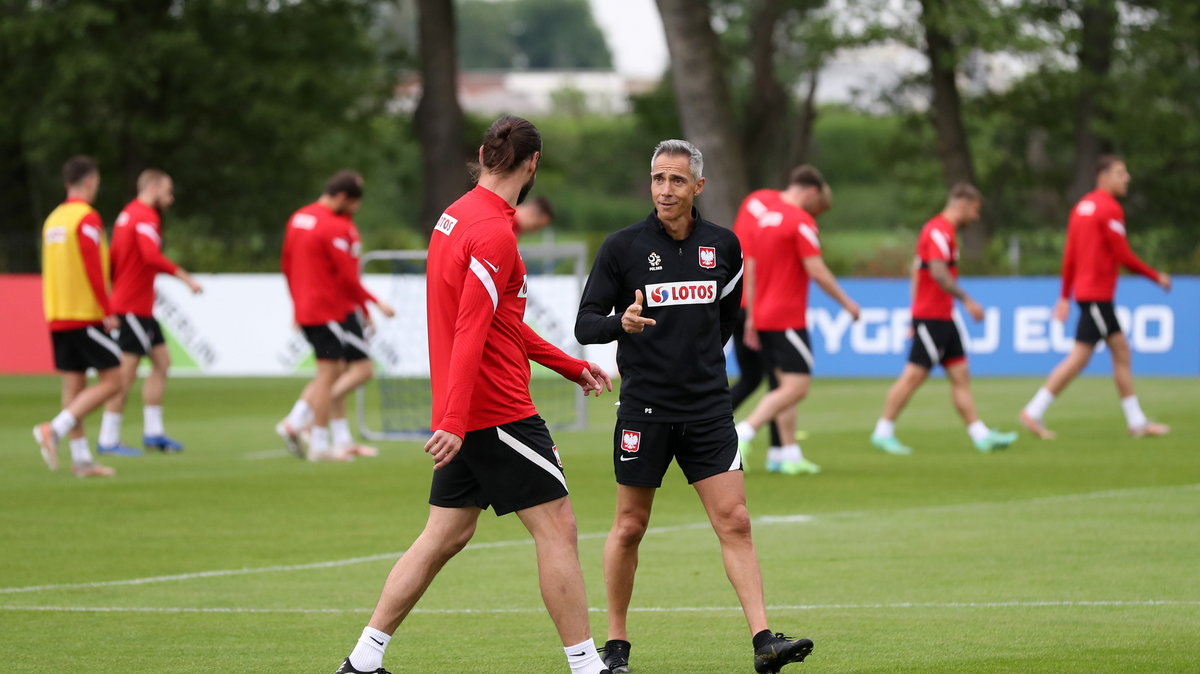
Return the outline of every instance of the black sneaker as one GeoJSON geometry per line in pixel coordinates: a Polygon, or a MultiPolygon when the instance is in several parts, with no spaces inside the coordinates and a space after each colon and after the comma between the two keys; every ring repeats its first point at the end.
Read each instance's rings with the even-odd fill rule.
{"type": "Polygon", "coordinates": [[[787,663],[801,662],[812,652],[814,645],[810,639],[804,638],[793,640],[780,633],[776,633],[768,642],[755,649],[754,664],[755,671],[761,674],[777,674],[787,663]]]}
{"type": "Polygon", "coordinates": [[[626,674],[630,672],[629,661],[631,646],[630,642],[622,640],[608,640],[602,650],[603,654],[602,659],[604,664],[612,674],[626,674]]]}
{"type": "Polygon", "coordinates": [[[371,672],[363,672],[354,668],[347,657],[340,667],[336,671],[334,674],[389,674],[391,673],[381,667],[371,672]]]}

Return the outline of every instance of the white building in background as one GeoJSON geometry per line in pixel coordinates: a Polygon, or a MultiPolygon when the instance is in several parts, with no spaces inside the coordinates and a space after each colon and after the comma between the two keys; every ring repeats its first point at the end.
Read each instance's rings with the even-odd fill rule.
{"type": "MultiPolygon", "coordinates": [[[[508,113],[541,116],[576,104],[592,114],[612,115],[628,113],[630,109],[629,95],[650,90],[656,85],[656,81],[626,77],[612,71],[588,70],[550,70],[496,71],[462,71],[459,76],[458,99],[465,112],[489,115],[508,113]]],[[[398,85],[393,107],[398,112],[409,112],[415,109],[421,93],[420,79],[415,77],[398,85]]]]}

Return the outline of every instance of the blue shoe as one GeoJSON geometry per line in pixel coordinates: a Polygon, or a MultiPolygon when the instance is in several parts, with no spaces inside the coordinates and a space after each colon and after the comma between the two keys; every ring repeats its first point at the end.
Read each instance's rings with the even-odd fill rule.
{"type": "Polygon", "coordinates": [[[975,443],[976,448],[981,452],[990,452],[996,450],[1001,450],[1006,448],[1016,441],[1017,437],[1017,433],[1013,432],[1001,432],[994,430],[990,430],[987,436],[975,443]]]}
{"type": "Polygon", "coordinates": [[[99,454],[106,455],[132,457],[138,457],[142,456],[143,452],[136,448],[124,445],[119,440],[116,444],[108,446],[97,444],[97,450],[99,454]]]}
{"type": "Polygon", "coordinates": [[[163,434],[151,436],[149,435],[143,437],[143,444],[146,449],[155,449],[165,453],[174,453],[183,451],[184,446],[180,443],[163,434]]]}
{"type": "Polygon", "coordinates": [[[786,460],[781,463],[780,472],[785,475],[818,474],[821,472],[821,468],[816,464],[806,459],[801,459],[797,460],[786,460]]]}
{"type": "Polygon", "coordinates": [[[766,463],[766,469],[768,473],[780,473],[782,470],[783,462],[780,460],[776,460],[768,459],[766,463]]]}
{"type": "Polygon", "coordinates": [[[874,447],[886,453],[894,455],[912,455],[912,449],[904,445],[894,436],[885,437],[872,435],[871,442],[874,447]]]}

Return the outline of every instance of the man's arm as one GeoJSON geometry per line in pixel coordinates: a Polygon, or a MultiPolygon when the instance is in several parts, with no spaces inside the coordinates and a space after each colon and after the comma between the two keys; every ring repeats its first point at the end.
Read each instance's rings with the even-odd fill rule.
{"type": "Polygon", "coordinates": [[[730,339],[736,326],[740,309],[744,284],[744,275],[745,267],[740,244],[735,237],[730,251],[735,255],[729,259],[736,259],[738,262],[730,277],[725,280],[720,291],[719,304],[721,342],[722,346],[730,339]]]}
{"type": "Polygon", "coordinates": [[[910,307],[914,305],[916,300],[917,288],[919,280],[919,272],[921,263],[919,258],[914,258],[910,271],[910,307]]]}
{"type": "Polygon", "coordinates": [[[135,225],[135,237],[142,260],[156,271],[174,276],[184,282],[194,294],[202,291],[201,287],[191,276],[187,271],[175,263],[163,254],[161,248],[161,238],[158,228],[151,222],[142,222],[135,225]]]}
{"type": "Polygon", "coordinates": [[[948,264],[943,260],[932,259],[928,263],[931,276],[942,289],[960,301],[974,320],[978,321],[983,319],[983,308],[961,288],[949,270],[948,264]]]}
{"type": "Polygon", "coordinates": [[[530,359],[548,368],[569,380],[580,384],[586,395],[593,391],[598,397],[606,386],[608,391],[612,390],[611,381],[603,369],[593,363],[571,357],[556,346],[540,337],[528,324],[522,323],[521,329],[527,352],[530,359]]]}
{"type": "Polygon", "coordinates": [[[614,313],[621,289],[618,266],[612,249],[613,245],[611,236],[601,245],[586,283],[581,299],[574,331],[576,339],[582,344],[596,344],[612,342],[624,333],[621,321],[623,316],[614,313]]]}
{"type": "Polygon", "coordinates": [[[1108,242],[1118,261],[1125,268],[1148,278],[1165,289],[1170,290],[1170,276],[1156,270],[1141,259],[1130,247],[1127,238],[1124,223],[1114,219],[1108,221],[1104,229],[1108,242]]]}
{"type": "Polygon", "coordinates": [[[111,313],[108,290],[108,280],[105,276],[100,242],[103,236],[102,225],[98,215],[93,212],[83,218],[80,224],[77,239],[89,285],[98,304],[101,308],[107,323],[111,313]]]}
{"type": "Polygon", "coordinates": [[[805,269],[808,274],[819,287],[837,302],[852,316],[854,320],[858,320],[861,311],[859,305],[846,294],[819,254],[802,258],[805,269]]]}

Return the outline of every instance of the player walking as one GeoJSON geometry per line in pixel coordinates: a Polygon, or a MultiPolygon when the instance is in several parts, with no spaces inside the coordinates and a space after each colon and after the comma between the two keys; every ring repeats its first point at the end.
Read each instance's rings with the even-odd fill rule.
{"type": "Polygon", "coordinates": [[[424,448],[435,460],[427,527],[393,567],[369,624],[338,672],[386,674],[380,665],[390,638],[442,568],[472,538],[481,510],[491,506],[498,516],[515,511],[535,541],[543,601],[558,630],[572,674],[607,674],[589,634],[586,596],[577,550],[576,526],[557,449],[529,397],[530,359],[579,384],[586,393],[612,387],[607,375],[598,365],[572,358],[539,337],[523,320],[527,291],[525,267],[517,249],[514,210],[532,187],[541,153],[541,135],[529,121],[512,116],[497,119],[488,130],[479,152],[479,185],[446,209],[431,234],[427,270],[430,365],[434,404],[431,427],[435,432],[424,448]]]}
{"type": "Polygon", "coordinates": [[[646,219],[607,237],[598,252],[582,298],[574,332],[581,344],[617,342],[617,362],[623,378],[614,441],[614,466],[618,485],[616,515],[604,552],[609,625],[604,661],[613,672],[629,672],[630,644],[626,625],[640,543],[648,526],[654,496],[673,457],[701,499],[721,545],[726,572],[740,600],[753,637],[755,670],[775,673],[786,663],[802,661],[814,647],[809,639],[791,640],[768,630],[761,575],[752,537],[722,348],[733,331],[741,298],[742,256],[738,239],[731,231],[703,220],[692,204],[704,187],[702,153],[683,140],[665,140],[655,148],[651,162],[651,192],[656,206],[646,219]]]}
{"type": "Polygon", "coordinates": [[[889,454],[907,455],[913,452],[895,437],[895,422],[901,411],[935,366],[941,363],[950,382],[953,403],[966,425],[968,433],[976,448],[982,452],[1006,448],[1016,440],[1016,433],[1000,432],[989,428],[978,416],[971,391],[965,351],[959,330],[953,319],[953,302],[957,297],[974,321],[983,320],[984,309],[958,285],[958,256],[957,230],[978,220],[982,204],[982,196],[975,186],[960,182],[952,187],[944,210],[926,223],[919,237],[914,263],[912,316],[913,338],[908,363],[887,394],[882,414],[870,439],[873,446],[889,454]]]}
{"type": "Polygon", "coordinates": [[[183,281],[194,294],[203,290],[189,274],[162,253],[162,215],[173,203],[173,182],[170,176],[156,169],[147,169],[138,177],[138,196],[122,210],[115,223],[111,251],[113,287],[110,306],[120,322],[117,341],[122,351],[120,369],[122,389],[106,403],[97,445],[98,453],[131,456],[141,455],[140,451],[119,442],[124,407],[141,359],[146,356],[151,362],[151,371],[143,387],[143,447],[167,452],[182,451],[183,445],[165,434],[162,405],[170,359],[161,327],[153,315],[155,277],[160,273],[172,275],[183,281]]]}
{"type": "Polygon", "coordinates": [[[1113,304],[1119,271],[1122,266],[1148,278],[1168,292],[1171,287],[1171,277],[1150,267],[1132,251],[1127,241],[1124,212],[1117,199],[1126,196],[1131,177],[1123,160],[1112,154],[1099,158],[1096,189],[1082,198],[1075,206],[1070,217],[1062,270],[1061,296],[1054,309],[1054,319],[1064,322],[1068,316],[1070,299],[1073,295],[1081,310],[1073,349],[1059,364],[1020,414],[1020,420],[1032,433],[1045,440],[1055,435],[1043,425],[1043,417],[1050,405],[1088,364],[1098,343],[1103,340],[1110,349],[1114,379],[1130,434],[1136,437],[1167,435],[1170,427],[1149,421],[1142,410],[1134,389],[1130,346],[1116,317],[1113,304]]]}
{"type": "Polygon", "coordinates": [[[83,425],[83,418],[120,389],[120,347],[105,333],[118,323],[110,310],[108,294],[108,252],[101,218],[91,205],[98,191],[100,176],[94,159],[77,155],[66,162],[62,170],[68,198],[48,216],[44,224],[42,259],[44,308],[51,335],[56,368],[62,376],[62,410],[49,422],[34,426],[33,434],[40,447],[42,457],[51,470],[58,470],[58,441],[69,435],[73,474],[79,477],[108,477],[116,474],[112,468],[96,463],[93,459],[83,425]],[[97,371],[98,382],[88,387],[87,371],[91,367],[97,371]]]}
{"type": "Polygon", "coordinates": [[[791,475],[820,473],[819,466],[805,458],[795,436],[795,406],[807,395],[811,382],[813,359],[806,321],[810,277],[857,321],[860,313],[859,305],[844,292],[822,259],[816,218],[830,207],[830,191],[822,175],[814,166],[802,165],[792,171],[787,188],[782,192],[761,195],[763,208],[756,219],[752,249],[747,255],[746,302],[748,309],[744,331],[747,346],[761,350],[766,365],[779,385],[766,394],[747,418],[736,426],[740,450],[745,461],[757,430],[774,419],[778,425],[781,439],[786,445],[768,452],[766,466],[768,471],[791,475]]]}

